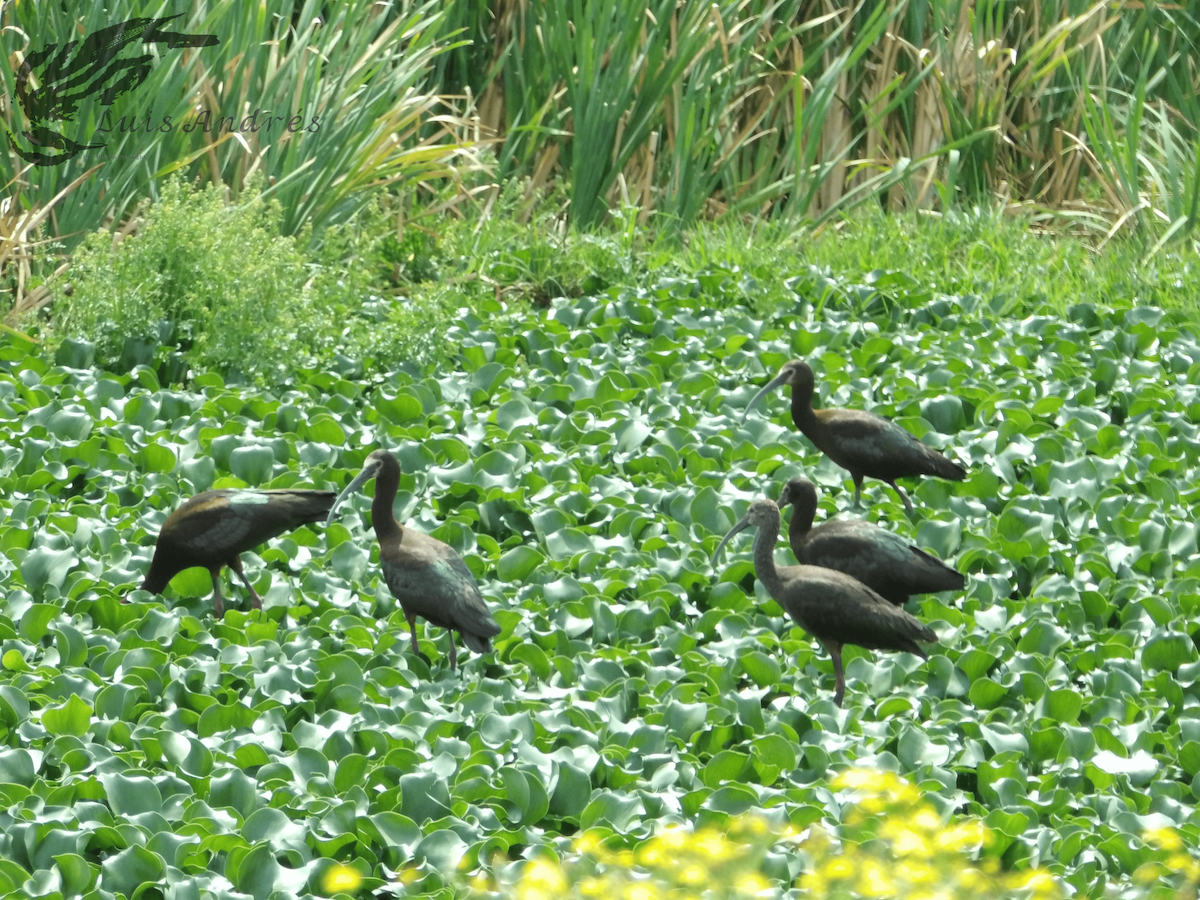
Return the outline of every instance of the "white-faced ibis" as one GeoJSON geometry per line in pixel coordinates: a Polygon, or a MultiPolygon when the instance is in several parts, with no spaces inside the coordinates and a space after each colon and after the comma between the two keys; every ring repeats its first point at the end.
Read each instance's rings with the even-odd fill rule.
{"type": "MultiPolygon", "coordinates": [[[[373,477],[377,479],[372,508],[373,527],[380,545],[381,566],[387,586],[400,603],[409,624],[414,655],[419,655],[415,621],[418,615],[435,625],[460,632],[467,647],[481,654],[490,650],[489,639],[502,631],[486,606],[473,576],[463,561],[450,546],[432,537],[401,525],[394,516],[393,506],[399,484],[401,470],[396,457],[384,450],[376,450],[369,455],[362,470],[338,496],[334,506],[373,477]]],[[[456,649],[452,633],[450,643],[450,663],[452,672],[456,669],[456,649]]],[[[329,522],[334,517],[330,509],[329,522]]]]}
{"type": "Polygon", "coordinates": [[[869,649],[905,651],[928,658],[917,642],[934,643],[938,638],[932,630],[901,608],[895,606],[854,578],[837,570],[808,565],[776,567],[773,553],[780,529],[780,513],[775,503],[769,500],[754,501],[747,513],[724,537],[713,555],[714,562],[726,542],[747,527],[757,527],[753,548],[755,573],[770,594],[800,626],[822,642],[831,655],[836,679],[835,703],[840,707],[846,690],[841,655],[842,645],[851,644],[869,649]]]}
{"type": "Polygon", "coordinates": [[[325,518],[334,505],[335,495],[332,491],[293,489],[257,490],[220,489],[203,492],[185,502],[168,517],[159,534],[150,568],[140,588],[159,594],[175,575],[186,568],[203,567],[209,570],[213,584],[215,616],[220,619],[224,612],[219,575],[221,568],[227,566],[241,579],[250,592],[254,609],[262,609],[262,601],[243,572],[240,555],[281,534],[305,524],[318,522],[325,518]]]}
{"type": "Polygon", "coordinates": [[[966,477],[965,469],[919,440],[902,427],[885,418],[863,410],[843,409],[813,409],[814,374],[806,361],[796,359],[785,363],[777,376],[765,385],[750,402],[747,411],[763,396],[777,387],[786,384],[792,387],[791,411],[794,424],[820,450],[836,463],[850,472],[855,484],[855,506],[860,505],[863,477],[877,478],[888,484],[899,494],[909,512],[913,505],[894,480],[900,477],[930,475],[961,481],[966,477]]]}
{"type": "Polygon", "coordinates": [[[834,569],[854,577],[892,603],[900,606],[913,594],[963,589],[966,581],[962,574],[900,536],[865,521],[850,519],[829,520],[813,529],[812,525],[817,507],[817,492],[812,482],[805,478],[795,478],[786,483],[777,504],[781,509],[790,503],[794,508],[788,534],[790,545],[799,563],[834,569]]]}

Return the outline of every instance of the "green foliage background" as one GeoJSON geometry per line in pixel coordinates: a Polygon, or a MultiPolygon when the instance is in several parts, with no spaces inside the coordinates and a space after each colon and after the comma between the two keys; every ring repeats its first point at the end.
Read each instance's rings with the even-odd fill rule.
{"type": "MultiPolygon", "coordinates": [[[[515,312],[487,302],[448,333],[461,364],[431,376],[301,372],[273,390],[229,386],[210,372],[184,390],[163,388],[147,366],[123,374],[51,365],[12,335],[2,345],[0,688],[0,896],[115,895],[152,881],[184,895],[232,889],[259,898],[310,891],[334,859],[361,869],[367,890],[406,881],[412,891],[441,892],[454,871],[550,847],[563,854],[579,828],[609,829],[634,846],[669,822],[717,825],[748,811],[796,828],[840,815],[824,784],[831,771],[852,763],[895,770],[919,784],[939,811],[976,811],[1001,838],[994,850],[1007,866],[1044,865],[1091,895],[1155,857],[1140,835],[1168,824],[1199,846],[1194,781],[1200,770],[1196,469],[1200,458],[1200,342],[1169,313],[1077,303],[1066,315],[1003,316],[1000,297],[941,294],[902,272],[878,272],[859,282],[803,267],[781,285],[724,268],[515,312]],[[940,634],[929,660],[847,649],[847,709],[832,706],[829,659],[758,587],[740,541],[716,572],[707,557],[748,503],[802,472],[819,483],[823,517],[849,505],[846,475],[794,434],[782,398],[737,424],[757,383],[797,354],[817,367],[821,404],[874,408],[956,455],[971,469],[966,482],[920,481],[913,522],[886,488],[869,488],[867,517],[913,538],[971,575],[965,594],[922,598],[911,607],[940,634]],[[396,515],[462,552],[504,629],[493,653],[448,673],[446,632],[423,630],[422,658],[410,655],[404,618],[378,575],[378,552],[356,496],[329,530],[302,528],[246,558],[267,610],[212,620],[203,571],[179,575],[164,601],[138,592],[126,607],[117,598],[142,576],[161,522],[183,497],[213,486],[342,486],[377,444],[397,452],[404,470],[396,515]]],[[[763,869],[783,887],[800,873],[798,857],[769,852],[763,869]]]]}

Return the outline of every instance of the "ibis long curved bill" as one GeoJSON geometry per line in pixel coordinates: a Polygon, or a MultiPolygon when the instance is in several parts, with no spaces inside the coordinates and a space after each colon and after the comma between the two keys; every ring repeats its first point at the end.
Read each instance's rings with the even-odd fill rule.
{"type": "Polygon", "coordinates": [[[750,411],[758,402],[763,397],[780,386],[788,382],[790,376],[790,372],[782,372],[764,386],[750,401],[747,405],[740,422],[744,423],[750,411]]]}
{"type": "Polygon", "coordinates": [[[722,550],[729,541],[737,534],[751,526],[751,521],[748,513],[736,524],[727,533],[718,544],[711,557],[710,564],[715,566],[722,550]]]}
{"type": "Polygon", "coordinates": [[[334,521],[336,509],[347,496],[359,490],[369,480],[377,476],[380,466],[378,462],[369,458],[364,467],[356,477],[338,494],[331,507],[325,522],[326,528],[334,521]]]}

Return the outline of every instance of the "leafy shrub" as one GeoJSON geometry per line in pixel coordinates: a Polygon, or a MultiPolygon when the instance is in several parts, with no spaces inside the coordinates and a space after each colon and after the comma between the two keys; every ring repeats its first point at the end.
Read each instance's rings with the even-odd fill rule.
{"type": "MultiPolygon", "coordinates": [[[[169,350],[178,350],[193,368],[237,376],[278,376],[280,372],[319,365],[341,353],[387,365],[402,361],[433,362],[443,350],[435,335],[448,324],[448,304],[439,302],[393,302],[372,293],[380,267],[381,239],[373,236],[381,224],[375,207],[343,228],[328,230],[311,258],[305,251],[310,235],[282,236],[280,205],[256,192],[249,202],[229,206],[217,187],[193,191],[177,179],[165,184],[160,201],[148,209],[139,233],[115,244],[108,232],[92,234],[72,260],[72,293],[59,299],[53,325],[59,338],[83,338],[97,344],[97,364],[121,370],[150,361],[157,347],[160,362],[169,350]]],[[[168,380],[178,380],[181,372],[167,372],[168,380]]]]}
{"type": "Polygon", "coordinates": [[[80,337],[96,342],[98,363],[109,366],[147,361],[134,344],[177,346],[194,367],[227,372],[234,370],[266,372],[284,364],[293,346],[292,336],[307,311],[305,258],[294,239],[279,235],[279,205],[256,198],[239,206],[227,206],[221,191],[213,186],[194,192],[178,179],[165,183],[159,203],[150,206],[138,234],[115,244],[109,232],[91,234],[71,265],[73,292],[56,308],[55,329],[61,336],[80,337]]]}

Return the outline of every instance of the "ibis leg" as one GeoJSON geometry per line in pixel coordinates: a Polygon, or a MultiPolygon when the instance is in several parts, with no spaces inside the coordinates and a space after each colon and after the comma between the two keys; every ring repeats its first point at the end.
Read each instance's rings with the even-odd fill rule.
{"type": "Polygon", "coordinates": [[[911,502],[904,491],[896,484],[895,479],[887,482],[897,493],[905,504],[906,511],[911,515],[913,512],[913,506],[911,502]]]}
{"type": "Polygon", "coordinates": [[[262,610],[262,603],[261,599],[244,573],[242,565],[239,557],[235,556],[230,564],[231,570],[235,572],[243,582],[251,594],[251,601],[253,609],[262,610]]]}
{"type": "Polygon", "coordinates": [[[854,508],[861,508],[861,492],[863,480],[863,475],[851,473],[854,481],[855,487],[854,508]]]}
{"type": "Polygon", "coordinates": [[[834,668],[836,682],[835,695],[834,699],[837,706],[841,708],[845,692],[845,680],[842,662],[842,644],[835,642],[824,642],[827,649],[830,653],[834,668]]]}
{"type": "Polygon", "coordinates": [[[452,672],[456,671],[456,647],[454,637],[454,633],[452,630],[448,632],[450,639],[450,663],[452,672]]]}
{"type": "Polygon", "coordinates": [[[217,619],[222,619],[224,610],[220,584],[220,566],[209,570],[213,586],[214,596],[214,614],[217,619]]]}
{"type": "Polygon", "coordinates": [[[415,625],[416,617],[406,612],[405,614],[410,628],[412,647],[414,655],[418,656],[420,655],[415,625]]]}

